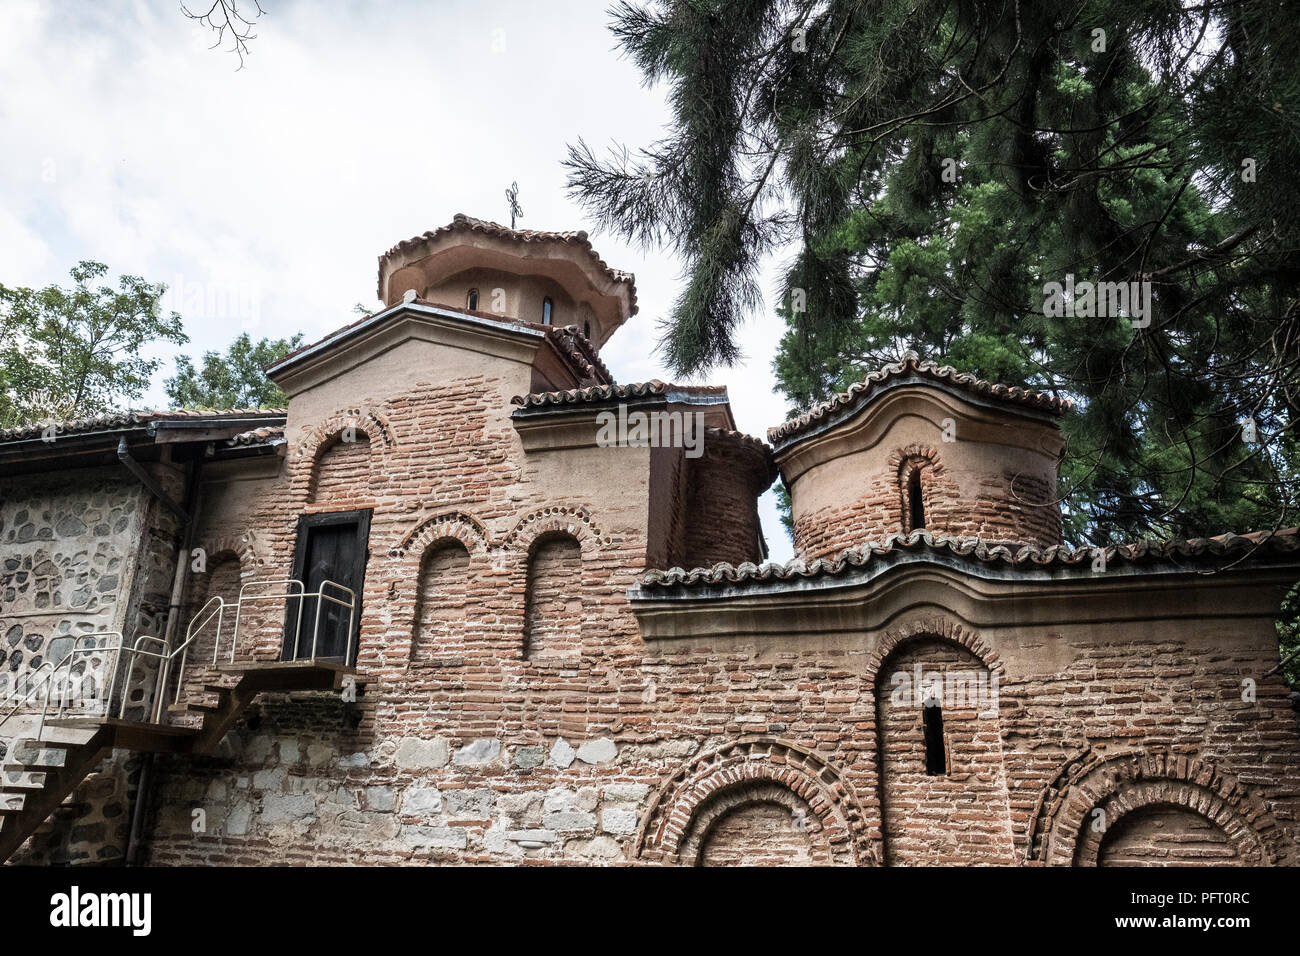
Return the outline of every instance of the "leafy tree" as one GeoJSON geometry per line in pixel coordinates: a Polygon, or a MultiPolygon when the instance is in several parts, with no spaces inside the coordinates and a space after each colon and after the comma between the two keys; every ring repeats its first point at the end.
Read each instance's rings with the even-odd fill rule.
{"type": "Polygon", "coordinates": [[[164,383],[173,407],[196,409],[273,408],[285,406],[287,400],[282,390],[265,376],[263,369],[298,348],[304,339],[301,332],[290,338],[274,340],[263,338],[254,344],[247,333],[242,333],[232,342],[224,356],[216,351],[205,351],[198,369],[188,356],[182,355],[176,359],[177,374],[164,383]]]}
{"type": "Polygon", "coordinates": [[[1296,451],[1293,433],[1300,391],[1300,201],[1290,171],[1300,147],[1300,72],[1291,65],[1300,25],[1279,0],[1214,0],[1194,5],[1155,0],[1095,0],[1071,6],[998,0],[676,0],[614,7],[612,31],[649,82],[666,82],[674,116],[666,138],[633,154],[619,148],[600,158],[582,141],[569,150],[570,188],[603,226],[629,239],[672,248],[686,261],[686,285],[668,320],[661,346],[673,370],[683,375],[737,359],[735,332],[759,301],[757,274],[765,256],[791,242],[797,250],[778,292],[788,329],[776,363],[778,383],[797,408],[825,398],[909,346],[989,378],[1073,397],[1079,409],[1063,421],[1069,445],[1062,475],[1069,538],[1079,543],[1146,534],[1185,535],[1294,524],[1296,451]],[[1150,290],[1150,313],[1070,317],[1047,314],[1047,284],[1068,276],[1150,290]],[[1253,429],[1256,443],[1242,441],[1243,423],[1253,429]]]}
{"type": "Polygon", "coordinates": [[[107,265],[86,260],[69,270],[74,283],[72,290],[53,285],[38,290],[0,285],[0,424],[7,426],[48,417],[73,418],[104,411],[115,403],[140,398],[162,360],[142,358],[141,352],[152,343],[162,341],[180,344],[187,342],[178,313],[162,314],[160,303],[166,287],[129,275],[120,276],[117,290],[107,286],[92,287],[93,282],[108,273],[107,265]]]}

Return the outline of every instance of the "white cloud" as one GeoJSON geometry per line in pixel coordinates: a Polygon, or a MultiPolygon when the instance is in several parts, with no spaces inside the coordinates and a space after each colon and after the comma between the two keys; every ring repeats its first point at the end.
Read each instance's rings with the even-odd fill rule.
{"type": "MultiPolygon", "coordinates": [[[[193,351],[222,347],[242,328],[273,337],[304,331],[311,338],[349,321],[354,302],[374,303],[376,256],[395,242],[449,221],[455,211],[500,220],[507,217],[503,189],[518,180],[526,227],[591,228],[564,190],[563,152],[581,136],[597,147],[612,140],[640,146],[661,136],[667,116],[661,91],[644,89],[638,71],[614,50],[602,2],[474,2],[366,4],[267,0],[245,70],[166,1],[68,6],[9,0],[0,41],[0,117],[7,149],[0,151],[0,255],[7,285],[65,282],[68,268],[79,259],[99,259],[113,270],[213,293],[256,290],[255,315],[185,314],[193,351]]],[[[605,359],[621,381],[669,377],[654,351],[657,320],[670,309],[679,285],[679,265],[667,256],[594,236],[599,253],[614,266],[636,272],[641,313],[606,346],[605,359]]],[[[784,416],[769,370],[781,324],[768,314],[742,330],[746,364],[709,376],[729,385],[739,427],[758,436],[784,416]]],[[[777,557],[790,552],[765,498],[765,526],[777,557]]],[[[149,401],[164,402],[160,378],[149,401]]]]}

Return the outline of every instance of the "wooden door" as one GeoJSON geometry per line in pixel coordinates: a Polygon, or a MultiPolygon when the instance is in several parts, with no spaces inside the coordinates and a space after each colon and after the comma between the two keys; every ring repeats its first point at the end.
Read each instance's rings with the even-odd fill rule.
{"type": "MultiPolygon", "coordinates": [[[[300,626],[298,600],[288,601],[283,660],[312,658],[314,641],[316,658],[349,659],[359,634],[361,600],[368,549],[368,536],[371,511],[360,511],[302,516],[299,521],[293,577],[303,583],[305,594],[317,594],[328,581],[352,590],[355,596],[355,612],[335,603],[310,596],[302,601],[300,626]]],[[[346,592],[327,587],[326,594],[345,602],[350,599],[346,592]]]]}

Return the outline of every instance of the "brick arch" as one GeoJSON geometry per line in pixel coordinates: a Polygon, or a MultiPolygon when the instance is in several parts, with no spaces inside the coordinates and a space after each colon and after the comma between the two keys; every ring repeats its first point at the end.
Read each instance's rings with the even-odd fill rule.
{"type": "Polygon", "coordinates": [[[898,527],[903,534],[911,534],[919,529],[912,527],[907,505],[910,480],[918,472],[922,473],[920,488],[924,512],[927,517],[933,517],[936,491],[935,483],[944,473],[944,467],[935,446],[914,443],[904,448],[897,449],[888,457],[888,466],[897,479],[897,503],[899,518],[898,527]],[[930,478],[925,480],[923,473],[928,471],[930,478]]]}
{"type": "Polygon", "coordinates": [[[899,448],[892,452],[887,460],[889,467],[893,470],[901,470],[905,464],[914,461],[922,461],[932,466],[937,474],[942,472],[943,466],[937,449],[933,445],[914,443],[903,448],[899,448]]]}
{"type": "Polygon", "coordinates": [[[939,640],[959,646],[970,652],[989,670],[998,674],[1000,679],[1005,678],[1005,668],[996,652],[987,641],[962,625],[942,617],[933,617],[915,621],[887,631],[881,638],[868,661],[864,674],[864,688],[871,693],[875,692],[878,675],[888,657],[905,644],[914,640],[939,640]]]}
{"type": "Polygon", "coordinates": [[[648,861],[673,865],[695,863],[709,826],[728,810],[754,800],[755,793],[773,785],[790,792],[792,805],[806,806],[820,827],[832,862],[838,865],[878,865],[879,853],[852,786],[833,765],[813,751],[784,740],[767,737],[744,737],[712,749],[685,763],[661,784],[651,801],[633,844],[633,856],[648,861]]]}
{"type": "Polygon", "coordinates": [[[466,512],[450,511],[425,517],[403,535],[398,544],[389,550],[389,556],[400,561],[410,556],[418,563],[424,553],[433,547],[447,541],[458,541],[470,555],[485,553],[489,547],[489,536],[486,528],[480,520],[466,512]]]}
{"type": "Polygon", "coordinates": [[[307,493],[317,469],[321,455],[333,445],[346,429],[353,427],[367,436],[371,453],[380,455],[381,461],[377,462],[376,473],[382,473],[383,461],[397,442],[396,434],[388,418],[376,410],[366,407],[355,407],[338,412],[319,422],[295,445],[290,460],[293,473],[292,486],[301,496],[307,493]]]}
{"type": "Polygon", "coordinates": [[[542,538],[555,535],[567,535],[578,541],[584,555],[613,542],[613,538],[602,531],[595,523],[586,509],[578,506],[555,505],[537,510],[521,518],[500,543],[500,550],[531,552],[535,544],[542,538]]]}
{"type": "Polygon", "coordinates": [[[734,812],[765,804],[775,804],[788,810],[794,818],[810,820],[803,831],[808,835],[809,848],[816,862],[829,862],[834,858],[825,830],[820,824],[820,820],[804,799],[784,784],[769,780],[735,784],[713,794],[698,807],[692,819],[690,828],[678,851],[679,859],[697,866],[705,865],[704,857],[715,831],[715,827],[734,812]]]}
{"type": "Polygon", "coordinates": [[[239,535],[229,534],[219,536],[206,543],[197,543],[195,547],[204,547],[207,553],[207,560],[209,564],[215,559],[226,554],[233,554],[239,561],[243,577],[250,577],[266,566],[266,559],[254,535],[250,531],[239,535]]]}
{"type": "Polygon", "coordinates": [[[1207,760],[1159,751],[1136,751],[1107,756],[1088,749],[1068,761],[1050,785],[1041,793],[1028,834],[1027,862],[1040,865],[1095,866],[1107,831],[1131,813],[1147,807],[1178,807],[1198,814],[1222,830],[1240,860],[1251,865],[1277,865],[1280,856],[1275,842],[1279,831],[1275,820],[1259,798],[1247,792],[1234,776],[1219,770],[1207,760]],[[1099,833],[1090,826],[1096,809],[1104,810],[1106,827],[1099,833]]]}

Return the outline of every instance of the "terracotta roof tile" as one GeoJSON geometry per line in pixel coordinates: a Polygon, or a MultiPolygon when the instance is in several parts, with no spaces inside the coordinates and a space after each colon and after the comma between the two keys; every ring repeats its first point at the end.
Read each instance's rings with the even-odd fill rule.
{"type": "Polygon", "coordinates": [[[1059,415],[1073,407],[1070,402],[1045,393],[990,382],[928,360],[922,362],[916,352],[908,350],[899,360],[871,373],[843,393],[780,425],[769,429],[767,438],[778,448],[792,443],[797,437],[834,414],[852,409],[871,398],[882,385],[903,376],[916,375],[950,385],[972,394],[994,398],[1059,415]]]}
{"type": "Polygon", "coordinates": [[[284,438],[284,426],[265,426],[238,434],[226,440],[224,444],[229,447],[251,446],[279,440],[284,438]]]}
{"type": "MultiPolygon", "coordinates": [[[[175,410],[135,410],[113,411],[76,419],[53,422],[57,436],[133,427],[160,421],[181,421],[210,419],[228,417],[247,417],[284,418],[287,414],[285,409],[248,409],[192,410],[179,409],[175,410]]],[[[0,430],[0,442],[18,441],[40,437],[52,422],[44,422],[19,426],[0,430]]]]}
{"type": "MultiPolygon", "coordinates": [[[[896,534],[843,551],[833,559],[823,559],[808,563],[799,558],[783,564],[718,564],[708,568],[653,570],[643,572],[638,581],[643,589],[731,586],[753,583],[836,577],[894,552],[953,556],[973,563],[1022,570],[1037,568],[1051,569],[1090,566],[1102,549],[1090,547],[1077,548],[1024,546],[1014,549],[1004,545],[991,545],[981,539],[933,535],[923,530],[907,536],[896,534]]],[[[1186,560],[1193,562],[1216,558],[1242,558],[1261,550],[1271,554],[1297,555],[1300,551],[1300,531],[1295,527],[1274,532],[1258,532],[1193,539],[1147,540],[1105,547],[1107,565],[1116,563],[1139,564],[1186,560]]]]}
{"type": "Polygon", "coordinates": [[[557,405],[575,404],[644,397],[652,395],[664,395],[671,391],[694,395],[726,395],[725,386],[687,386],[675,385],[656,380],[643,383],[631,383],[623,385],[605,385],[556,391],[532,393],[512,397],[512,403],[527,408],[557,405]]]}
{"type": "Polygon", "coordinates": [[[772,449],[767,443],[758,438],[739,431],[709,426],[705,430],[706,436],[730,440],[738,444],[768,456],[772,455],[772,449]]]}
{"type": "Polygon", "coordinates": [[[450,223],[398,243],[380,257],[380,277],[377,295],[383,297],[383,263],[386,258],[428,241],[453,232],[478,232],[483,234],[525,243],[534,242],[544,243],[556,242],[576,245],[585,250],[601,272],[613,281],[629,286],[629,315],[636,315],[638,309],[634,274],[611,268],[594,250],[585,231],[548,231],[512,229],[501,224],[468,216],[458,212],[450,223]]]}

